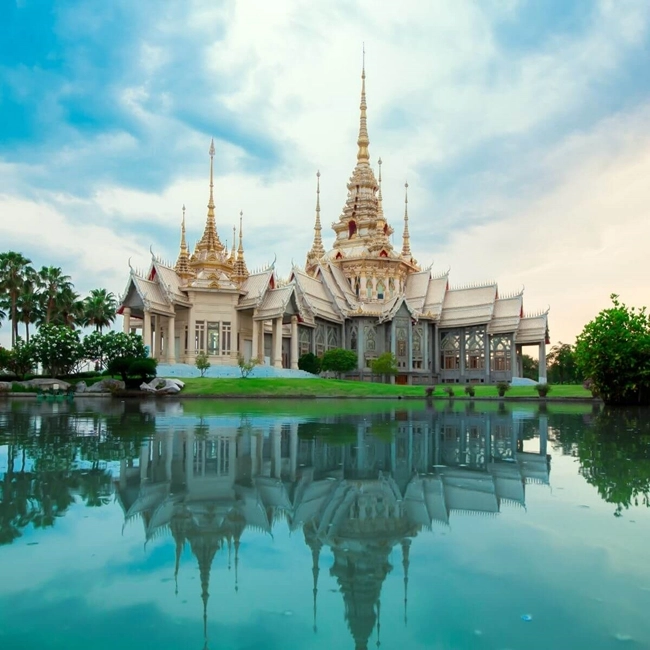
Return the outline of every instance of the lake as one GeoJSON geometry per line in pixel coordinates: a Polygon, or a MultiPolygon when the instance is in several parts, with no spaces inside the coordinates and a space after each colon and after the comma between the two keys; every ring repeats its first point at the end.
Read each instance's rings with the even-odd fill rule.
{"type": "Polygon", "coordinates": [[[650,648],[650,412],[643,410],[610,411],[590,404],[318,400],[286,401],[201,400],[125,401],[86,398],[70,403],[0,401],[0,649],[6,650],[283,649],[462,649],[529,650],[650,648]]]}

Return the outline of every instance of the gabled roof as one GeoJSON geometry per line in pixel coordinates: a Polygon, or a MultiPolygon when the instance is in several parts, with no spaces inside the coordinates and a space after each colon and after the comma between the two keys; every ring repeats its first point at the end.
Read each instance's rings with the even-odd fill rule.
{"type": "Polygon", "coordinates": [[[423,316],[437,320],[440,319],[443,304],[448,283],[448,272],[440,276],[432,278],[429,281],[427,292],[422,310],[423,316]]]}
{"type": "Polygon", "coordinates": [[[315,278],[295,267],[292,272],[292,277],[295,283],[300,299],[304,301],[309,310],[317,317],[336,322],[340,322],[344,321],[342,313],[320,278],[315,278]]]}
{"type": "Polygon", "coordinates": [[[440,326],[445,328],[484,324],[488,323],[492,317],[497,291],[496,283],[483,286],[449,290],[445,293],[440,321],[440,326]]]}
{"type": "Polygon", "coordinates": [[[430,269],[408,275],[406,279],[404,292],[406,299],[413,310],[417,312],[422,312],[425,302],[430,280],[430,269]]]}
{"type": "Polygon", "coordinates": [[[283,316],[291,299],[294,294],[295,288],[295,284],[292,283],[276,289],[268,290],[265,294],[261,303],[257,309],[257,315],[254,317],[258,320],[274,319],[283,316]]]}
{"type": "Polygon", "coordinates": [[[149,276],[150,278],[152,273],[155,270],[157,276],[169,299],[173,302],[177,302],[185,305],[189,304],[187,296],[181,289],[181,280],[174,269],[166,265],[157,259],[153,259],[149,276]]]}
{"type": "Polygon", "coordinates": [[[166,314],[173,315],[173,308],[169,299],[157,281],[152,281],[144,279],[132,271],[129,278],[122,302],[123,307],[139,308],[158,311],[166,314]],[[140,299],[138,300],[133,300],[134,294],[140,299]]]}
{"type": "Polygon", "coordinates": [[[548,312],[533,316],[526,316],[520,320],[516,335],[516,343],[539,343],[546,340],[547,336],[547,328],[548,312]]]}
{"type": "Polygon", "coordinates": [[[493,315],[492,319],[488,326],[488,334],[499,334],[517,331],[522,313],[523,299],[523,294],[519,294],[514,296],[506,298],[499,298],[495,301],[493,315]]]}
{"type": "Polygon", "coordinates": [[[274,274],[274,270],[272,267],[260,272],[250,275],[242,285],[241,289],[244,294],[239,300],[238,307],[240,309],[244,308],[257,307],[261,304],[268,287],[274,274]]]}

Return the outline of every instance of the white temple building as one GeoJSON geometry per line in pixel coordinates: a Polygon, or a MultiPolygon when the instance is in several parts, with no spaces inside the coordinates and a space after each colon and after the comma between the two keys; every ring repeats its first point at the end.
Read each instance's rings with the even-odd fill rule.
{"type": "Polygon", "coordinates": [[[238,241],[229,251],[219,237],[215,214],[213,165],[214,143],[210,146],[209,201],[204,233],[192,252],[187,245],[183,210],[180,250],[174,266],[154,257],[146,274],[132,270],[120,304],[124,331],[140,331],[151,354],[162,362],[194,364],[196,353],[206,353],[212,365],[235,365],[239,356],[277,367],[297,369],[299,357],[309,352],[319,356],[329,349],[343,347],[358,353],[358,368],[349,378],[371,379],[371,362],[385,351],[394,353],[398,367],[397,383],[492,383],[522,376],[522,347],[536,346],[539,354],[540,382],[546,379],[547,310],[531,314],[523,309],[523,291],[505,296],[494,282],[462,287],[451,285],[448,271],[433,272],[431,268],[421,268],[411,253],[407,194],[405,200],[401,249],[394,247],[390,238],[394,231],[383,211],[380,160],[377,177],[370,163],[364,67],[362,81],[357,161],[347,185],[347,198],[334,228],[333,246],[327,251],[322,238],[318,178],[313,245],[307,254],[304,268],[293,267],[288,281],[280,281],[273,265],[258,273],[249,273],[245,259],[241,214],[238,241]]]}

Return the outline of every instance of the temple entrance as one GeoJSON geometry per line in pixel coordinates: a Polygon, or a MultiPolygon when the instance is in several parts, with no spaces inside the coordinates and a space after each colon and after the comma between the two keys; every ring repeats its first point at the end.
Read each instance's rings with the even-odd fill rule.
{"type": "Polygon", "coordinates": [[[395,379],[395,383],[398,385],[407,385],[408,383],[408,376],[404,374],[398,374],[395,379]]]}

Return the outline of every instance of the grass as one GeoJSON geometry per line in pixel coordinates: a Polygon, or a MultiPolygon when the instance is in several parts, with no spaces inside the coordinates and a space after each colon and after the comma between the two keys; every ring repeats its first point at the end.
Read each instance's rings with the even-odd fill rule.
{"type": "MultiPolygon", "coordinates": [[[[424,398],[425,387],[325,379],[253,379],[187,378],[181,395],[188,396],[240,397],[261,398],[269,397],[282,398],[390,398],[411,397],[424,398]]],[[[591,399],[591,394],[580,385],[558,385],[552,387],[548,399],[569,398],[591,399]]],[[[539,399],[533,386],[511,387],[505,398],[539,399]]],[[[476,398],[488,398],[498,400],[496,386],[476,385],[476,398]]],[[[452,385],[456,393],[454,400],[466,400],[471,399],[463,393],[464,385],[452,385]]],[[[443,391],[445,385],[438,385],[432,397],[444,399],[449,399],[443,391]]]]}

